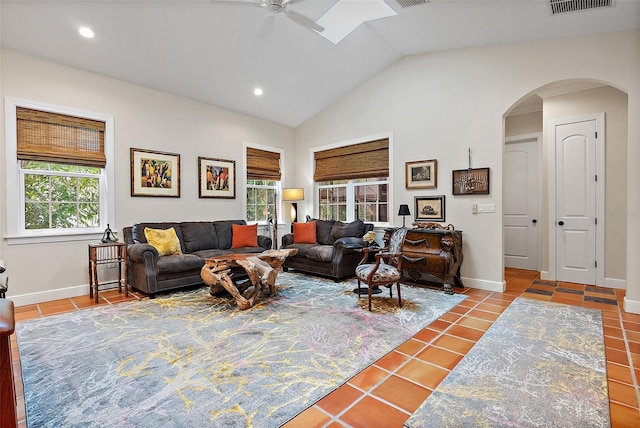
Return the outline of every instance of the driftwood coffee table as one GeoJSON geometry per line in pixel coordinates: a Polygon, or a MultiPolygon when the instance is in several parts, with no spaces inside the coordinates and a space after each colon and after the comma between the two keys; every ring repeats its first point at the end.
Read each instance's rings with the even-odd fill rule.
{"type": "Polygon", "coordinates": [[[268,288],[272,296],[277,294],[275,283],[278,270],[287,258],[297,253],[298,249],[282,249],[280,250],[267,250],[262,253],[238,254],[230,254],[206,259],[201,273],[204,283],[210,286],[210,294],[215,295],[226,289],[232,295],[241,310],[248,309],[255,305],[259,295],[268,288]],[[243,293],[253,285],[254,289],[248,298],[243,297],[243,293]]]}

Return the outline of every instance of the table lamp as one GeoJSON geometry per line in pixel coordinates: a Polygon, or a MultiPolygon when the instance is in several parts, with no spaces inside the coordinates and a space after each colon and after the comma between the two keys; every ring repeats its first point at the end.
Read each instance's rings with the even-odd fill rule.
{"type": "Polygon", "coordinates": [[[291,219],[292,229],[293,231],[293,225],[297,220],[297,203],[294,201],[300,201],[304,200],[304,188],[284,188],[282,194],[282,200],[284,201],[291,202],[291,209],[290,213],[291,219]]]}
{"type": "Polygon", "coordinates": [[[403,227],[405,227],[405,218],[407,215],[411,215],[409,208],[407,204],[401,204],[399,208],[398,216],[403,216],[403,227]]]}

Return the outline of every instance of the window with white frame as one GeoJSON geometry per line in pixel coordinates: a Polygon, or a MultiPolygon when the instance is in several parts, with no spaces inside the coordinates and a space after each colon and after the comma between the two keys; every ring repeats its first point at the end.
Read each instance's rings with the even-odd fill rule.
{"type": "Polygon", "coordinates": [[[314,175],[318,192],[318,215],[320,219],[328,219],[344,221],[352,221],[358,219],[369,222],[378,223],[388,223],[389,219],[388,170],[388,139],[379,140],[315,152],[315,171],[314,175]]]}
{"type": "Polygon", "coordinates": [[[279,191],[281,178],[280,161],[280,153],[251,147],[247,147],[246,152],[247,177],[246,192],[246,218],[248,222],[269,223],[276,219],[276,214],[277,195],[279,191]]]}
{"type": "Polygon", "coordinates": [[[7,98],[5,102],[5,113],[7,128],[7,181],[9,185],[7,193],[7,233],[10,243],[23,239],[27,242],[43,242],[60,239],[86,239],[88,235],[101,235],[108,223],[114,223],[114,196],[107,182],[113,182],[113,117],[7,98]]]}

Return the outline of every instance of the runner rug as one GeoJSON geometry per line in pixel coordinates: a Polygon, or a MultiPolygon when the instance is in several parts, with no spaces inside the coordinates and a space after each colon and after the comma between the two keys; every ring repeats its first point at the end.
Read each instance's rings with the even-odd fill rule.
{"type": "Polygon", "coordinates": [[[240,312],[231,299],[211,297],[206,288],[160,296],[156,299],[124,303],[73,312],[16,324],[29,427],[276,427],[306,408],[373,362],[401,344],[464,299],[462,295],[449,296],[439,291],[402,286],[404,309],[398,309],[397,298],[390,299],[387,290],[375,297],[375,312],[366,310],[366,296],[360,299],[352,292],[354,282],[339,283],[292,273],[280,273],[277,281],[278,296],[264,298],[256,307],[240,312]]]}
{"type": "Polygon", "coordinates": [[[505,311],[493,325],[404,425],[409,427],[610,427],[604,341],[601,311],[518,297],[505,311]]]}

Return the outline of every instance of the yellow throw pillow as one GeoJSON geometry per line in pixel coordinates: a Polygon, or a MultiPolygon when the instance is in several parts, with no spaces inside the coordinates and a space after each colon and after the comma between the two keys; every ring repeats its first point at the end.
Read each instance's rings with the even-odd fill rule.
{"type": "Polygon", "coordinates": [[[168,229],[157,229],[145,228],[144,231],[145,236],[149,244],[156,248],[161,256],[170,255],[179,255],[183,254],[181,250],[181,245],[174,228],[173,227],[168,229]]]}

